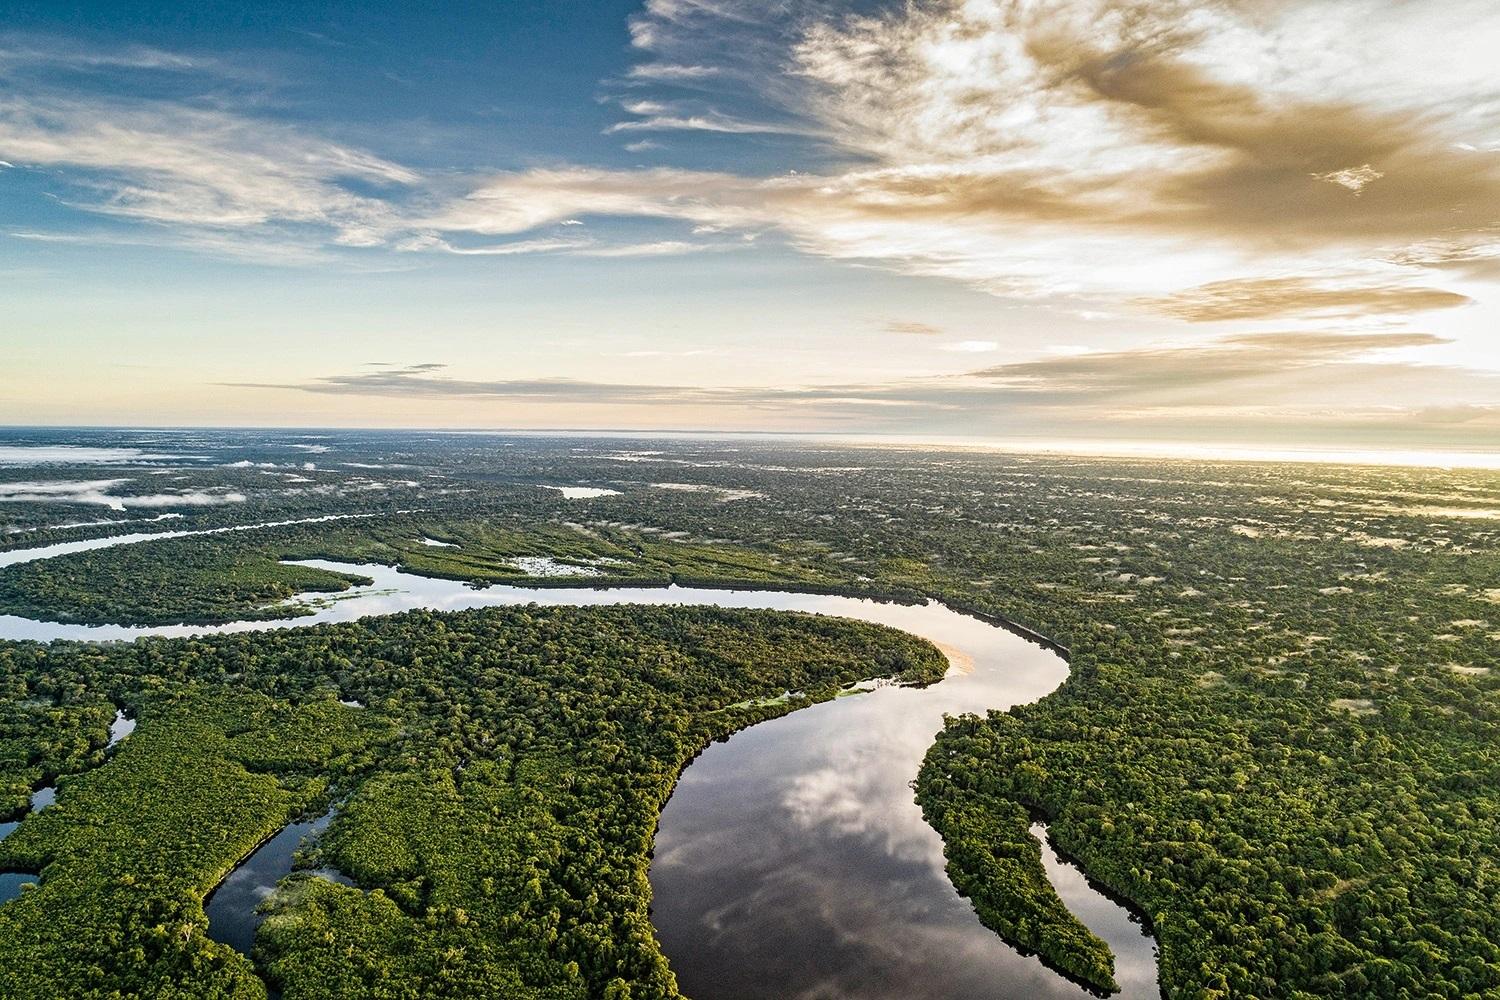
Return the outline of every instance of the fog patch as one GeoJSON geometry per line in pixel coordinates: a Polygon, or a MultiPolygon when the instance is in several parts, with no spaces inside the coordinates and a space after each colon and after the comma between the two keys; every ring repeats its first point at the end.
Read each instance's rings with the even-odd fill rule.
{"type": "Polygon", "coordinates": [[[244,502],[245,494],[225,489],[207,490],[127,496],[114,493],[114,489],[132,481],[126,478],[88,481],[65,481],[0,483],[0,503],[11,502],[61,503],[101,505],[120,512],[130,508],[154,508],[188,506],[208,506],[244,502]]]}
{"type": "Polygon", "coordinates": [[[64,445],[44,445],[40,446],[0,446],[0,466],[22,466],[64,464],[117,464],[137,461],[191,458],[196,456],[150,453],[138,448],[113,448],[64,445]]]}

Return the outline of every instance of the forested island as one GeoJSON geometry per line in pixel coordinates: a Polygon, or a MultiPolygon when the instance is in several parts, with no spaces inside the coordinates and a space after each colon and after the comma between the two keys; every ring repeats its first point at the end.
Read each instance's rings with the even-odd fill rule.
{"type": "MultiPolygon", "coordinates": [[[[147,526],[127,508],[86,518],[65,502],[0,504],[0,553],[133,531],[210,531],[0,567],[0,614],[83,623],[204,623],[288,617],[361,582],[286,561],[331,558],[480,583],[770,586],[943,603],[1035,631],[1068,650],[1072,676],[1054,695],[1013,711],[952,719],[931,748],[914,792],[946,843],[951,880],[996,932],[1082,980],[1107,988],[1107,956],[1062,912],[1033,861],[1032,818],[1044,816],[1059,847],[1147,919],[1160,947],[1161,991],[1169,997],[1482,996],[1500,993],[1500,695],[1500,475],[1479,471],[1090,459],[755,443],[338,434],[312,470],[273,437],[226,435],[221,460],[177,463],[180,490],[227,489],[244,498],[147,526]],[[576,498],[547,487],[582,485],[612,493],[576,498]]],[[[0,845],[0,870],[39,872],[41,885],[0,906],[0,993],[9,996],[261,996],[269,980],[288,996],[673,996],[677,988],[649,924],[646,872],[654,820],[682,767],[709,741],[872,676],[935,680],[944,660],[920,640],[856,623],[717,609],[528,609],[404,615],[293,631],[113,644],[7,642],[1,647],[0,770],[8,819],[26,818],[0,845]],[[295,874],[273,898],[251,962],[203,935],[202,898],[246,853],[289,820],[337,805],[339,814],[306,866],[336,866],[359,888],[295,874]],[[118,707],[140,720],[138,732],[106,754],[107,725],[118,707]],[[58,804],[26,815],[31,789],[57,781],[58,804]]],[[[114,475],[146,479],[125,460],[114,475]]]]}

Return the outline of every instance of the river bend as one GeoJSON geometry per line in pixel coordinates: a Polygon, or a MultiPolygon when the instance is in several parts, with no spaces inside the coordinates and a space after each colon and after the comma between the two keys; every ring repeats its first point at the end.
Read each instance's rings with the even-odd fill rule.
{"type": "MultiPolygon", "coordinates": [[[[341,595],[304,598],[315,613],[292,619],[199,626],[73,625],[0,615],[0,637],[14,639],[126,640],[146,635],[176,636],[301,627],[421,608],[435,610],[516,605],[696,604],[838,615],[899,628],[934,642],[950,657],[945,680],[922,689],[886,684],[761,723],[711,746],[687,768],[660,819],[651,874],[654,926],[685,994],[700,1000],[891,998],[918,1000],[1086,997],[1084,989],[1005,944],[983,925],[945,877],[941,839],[923,820],[910,785],[946,714],[1002,709],[1036,700],[1055,689],[1068,674],[1062,657],[1003,629],[936,604],[900,605],[842,596],[675,587],[531,588],[501,585],[479,588],[376,566],[309,559],[300,564],[373,579],[341,595]]],[[[1039,823],[1047,872],[1070,909],[1112,947],[1124,997],[1158,998],[1155,943],[1136,920],[1053,852],[1039,823]]],[[[220,890],[211,909],[218,934],[244,948],[255,928],[254,905],[289,865],[295,841],[318,825],[300,823],[220,890]]],[[[26,550],[36,559],[78,550],[70,545],[26,550]]]]}

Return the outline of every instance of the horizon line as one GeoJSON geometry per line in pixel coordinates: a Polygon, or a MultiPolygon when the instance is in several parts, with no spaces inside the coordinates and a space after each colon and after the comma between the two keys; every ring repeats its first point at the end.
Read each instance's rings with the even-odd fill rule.
{"type": "Polygon", "coordinates": [[[845,444],[854,447],[927,448],[955,451],[978,451],[1022,455],[1051,455],[1088,458],[1279,464],[1284,463],[1500,471],[1500,452],[1441,448],[1406,449],[1270,446],[1146,440],[960,438],[940,435],[890,435],[827,431],[774,431],[642,428],[554,428],[378,426],[129,424],[0,424],[0,431],[108,431],[121,432],[198,431],[370,433],[412,433],[466,435],[548,436],[569,438],[710,439],[785,439],[845,444]]]}

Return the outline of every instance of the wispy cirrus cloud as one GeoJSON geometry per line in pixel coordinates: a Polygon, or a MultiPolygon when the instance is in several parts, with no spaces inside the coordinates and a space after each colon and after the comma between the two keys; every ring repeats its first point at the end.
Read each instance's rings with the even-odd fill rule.
{"type": "Polygon", "coordinates": [[[941,328],[928,323],[912,321],[888,321],[883,328],[886,332],[922,336],[936,336],[943,332],[941,328]]]}
{"type": "Polygon", "coordinates": [[[316,227],[318,241],[342,246],[366,246],[380,243],[397,213],[388,200],[355,191],[349,183],[408,186],[419,180],[414,172],[362,151],[222,111],[170,106],[117,106],[102,102],[0,98],[0,152],[21,167],[67,168],[82,172],[62,200],[93,213],[182,229],[265,230],[279,226],[316,227]]]}
{"type": "Polygon", "coordinates": [[[132,46],[111,50],[0,37],[0,156],[15,167],[45,170],[64,180],[58,199],[73,208],[184,235],[184,243],[206,244],[205,233],[251,233],[239,242],[281,243],[304,249],[326,246],[362,247],[380,244],[395,225],[400,195],[423,181],[418,172],[354,146],[333,141],[305,129],[225,108],[215,89],[255,77],[221,61],[132,46]],[[119,95],[118,75],[165,72],[179,82],[170,96],[129,98],[119,95]],[[40,68],[96,72],[83,83],[38,72],[40,68]]]}
{"type": "Polygon", "coordinates": [[[740,120],[711,110],[700,114],[656,114],[615,123],[606,129],[607,134],[637,132],[685,131],[734,134],[797,134],[798,130],[789,126],[770,123],[740,120]]]}
{"type": "Polygon", "coordinates": [[[708,65],[650,62],[634,64],[626,74],[630,79],[639,80],[682,82],[683,81],[699,81],[721,75],[721,70],[717,67],[708,65]]]}
{"type": "Polygon", "coordinates": [[[422,252],[435,251],[464,256],[508,256],[578,251],[594,246],[594,240],[585,238],[574,239],[553,237],[511,241],[494,244],[470,246],[458,246],[435,234],[427,233],[411,237],[396,244],[395,249],[405,252],[422,252]]]}
{"type": "Polygon", "coordinates": [[[619,102],[622,110],[633,117],[617,122],[605,129],[606,135],[629,132],[686,131],[748,135],[759,134],[807,134],[807,127],[793,123],[778,123],[740,119],[712,107],[694,109],[679,101],[664,102],[652,100],[628,99],[619,102]]]}

